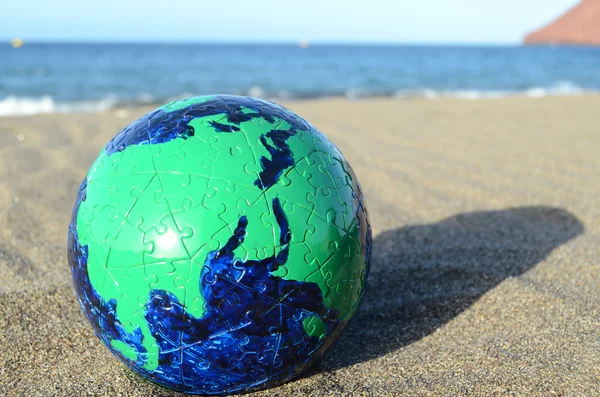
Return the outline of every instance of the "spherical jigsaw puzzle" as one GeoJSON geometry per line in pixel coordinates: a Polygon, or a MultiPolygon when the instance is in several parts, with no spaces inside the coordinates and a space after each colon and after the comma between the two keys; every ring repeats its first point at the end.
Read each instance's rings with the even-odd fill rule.
{"type": "Polygon", "coordinates": [[[266,388],[296,377],[319,359],[344,330],[363,297],[370,263],[371,231],[361,189],[354,172],[335,145],[310,124],[291,111],[273,103],[247,97],[221,95],[191,98],[160,107],[125,128],[108,143],[91,167],[78,192],[69,231],[69,258],[76,294],[84,312],[102,343],[127,365],[144,377],[170,389],[199,394],[224,394],[266,388]]]}

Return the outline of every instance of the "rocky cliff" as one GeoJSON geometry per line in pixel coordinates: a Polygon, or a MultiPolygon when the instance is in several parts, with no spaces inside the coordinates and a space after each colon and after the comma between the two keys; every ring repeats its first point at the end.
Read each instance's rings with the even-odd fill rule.
{"type": "Polygon", "coordinates": [[[600,0],[583,0],[563,15],[553,22],[542,28],[527,35],[524,40],[524,44],[563,44],[586,45],[600,45],[600,0]]]}

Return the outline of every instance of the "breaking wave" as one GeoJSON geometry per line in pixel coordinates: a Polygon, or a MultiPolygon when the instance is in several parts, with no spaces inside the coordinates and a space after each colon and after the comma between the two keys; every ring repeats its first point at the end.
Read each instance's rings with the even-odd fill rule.
{"type": "MultiPolygon", "coordinates": [[[[320,98],[342,97],[351,100],[357,100],[376,97],[387,97],[399,99],[428,99],[432,100],[449,98],[463,100],[472,100],[495,99],[511,97],[527,97],[531,98],[573,96],[591,94],[600,94],[600,90],[586,89],[568,81],[561,81],[549,86],[532,87],[521,90],[474,90],[470,89],[448,90],[442,90],[429,88],[407,89],[401,89],[390,91],[371,91],[367,89],[353,88],[340,91],[298,92],[283,91],[271,92],[256,85],[247,90],[232,92],[232,94],[253,96],[273,100],[315,99],[320,98]]],[[[57,101],[51,96],[47,95],[39,97],[26,97],[10,96],[0,99],[0,116],[23,116],[48,113],[94,112],[108,111],[112,109],[145,105],[156,105],[179,99],[202,94],[187,92],[179,95],[175,95],[163,98],[157,98],[147,93],[140,93],[133,99],[120,98],[116,94],[97,100],[71,101],[57,101]]]]}

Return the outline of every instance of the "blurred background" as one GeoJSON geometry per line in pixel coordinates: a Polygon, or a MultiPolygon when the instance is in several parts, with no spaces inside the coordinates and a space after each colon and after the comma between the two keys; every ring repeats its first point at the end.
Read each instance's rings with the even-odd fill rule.
{"type": "Polygon", "coordinates": [[[0,115],[21,115],[39,113],[104,110],[123,106],[160,103],[187,96],[215,93],[241,94],[279,100],[330,97],[357,99],[376,96],[407,98],[428,98],[453,97],[469,99],[492,98],[517,95],[534,97],[578,94],[600,91],[600,50],[592,45],[600,43],[600,2],[596,0],[547,0],[543,2],[508,0],[501,2],[424,0],[420,1],[374,0],[363,2],[309,0],[293,1],[256,0],[251,2],[129,1],[108,0],[83,4],[74,0],[32,1],[4,3],[0,15],[0,115]]]}

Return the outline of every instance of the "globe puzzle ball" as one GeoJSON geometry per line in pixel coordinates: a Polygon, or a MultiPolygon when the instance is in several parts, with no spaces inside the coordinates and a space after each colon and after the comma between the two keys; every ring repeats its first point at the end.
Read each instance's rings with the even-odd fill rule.
{"type": "Polygon", "coordinates": [[[103,345],[140,375],[165,387],[190,393],[219,394],[248,391],[277,385],[298,375],[321,357],[343,331],[361,303],[369,270],[371,231],[361,189],[353,170],[335,145],[310,124],[291,111],[271,102],[245,97],[219,95],[191,98],[162,106],[126,127],[106,145],[88,172],[78,192],[69,229],[69,258],[75,291],[83,311],[103,345]]]}

